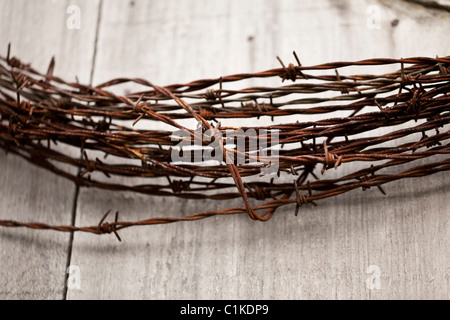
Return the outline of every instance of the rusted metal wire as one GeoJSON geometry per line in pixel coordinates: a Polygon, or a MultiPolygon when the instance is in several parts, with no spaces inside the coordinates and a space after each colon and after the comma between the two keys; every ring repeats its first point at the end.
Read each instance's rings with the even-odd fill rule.
{"type": "Polygon", "coordinates": [[[42,223],[0,220],[0,226],[45,229],[68,232],[82,231],[97,234],[114,233],[120,241],[118,231],[128,227],[198,220],[216,215],[247,214],[252,220],[267,221],[274,215],[277,208],[291,204],[296,204],[295,216],[301,206],[357,189],[376,187],[384,194],[383,184],[400,179],[420,177],[450,169],[450,158],[445,158],[450,152],[448,125],[450,121],[450,57],[439,58],[373,59],[351,62],[338,62],[304,67],[294,52],[295,64],[285,65],[279,57],[281,68],[255,73],[240,74],[161,87],[140,78],[119,78],[94,86],[64,80],[53,75],[55,62],[52,58],[47,74],[42,74],[9,54],[6,58],[0,57],[0,147],[72,181],[80,186],[190,199],[208,199],[221,200],[242,198],[244,206],[175,217],[150,218],[132,222],[120,221],[117,213],[113,222],[105,222],[109,211],[95,227],[53,226],[42,223]],[[274,147],[270,145],[256,155],[248,146],[243,150],[230,150],[220,138],[218,142],[224,155],[219,164],[174,163],[171,155],[178,142],[173,139],[174,130],[188,131],[190,143],[198,139],[198,130],[181,124],[184,119],[195,119],[202,131],[217,130],[224,135],[228,130],[237,128],[221,123],[251,119],[253,124],[264,117],[273,119],[272,125],[240,126],[242,130],[267,130],[270,139],[276,131],[281,148],[273,155],[274,147]],[[238,90],[226,88],[229,83],[238,83],[257,78],[292,82],[281,86],[251,86],[238,90]],[[344,75],[345,68],[375,68],[383,65],[392,66],[394,71],[383,74],[344,75]],[[123,83],[144,85],[147,90],[121,95],[109,89],[123,83]],[[275,159],[278,164],[277,175],[269,182],[259,178],[262,168],[275,159]],[[114,176],[147,178],[152,183],[128,185],[108,179],[114,176]],[[352,172],[325,177],[325,171],[344,165],[352,172]],[[232,155],[260,161],[255,164],[238,164],[232,155]],[[78,149],[77,156],[70,155],[61,145],[78,149]],[[79,174],[74,174],[67,167],[77,167],[79,174]],[[104,155],[104,159],[92,156],[93,152],[104,155]],[[383,133],[372,135],[380,127],[383,133]],[[413,162],[417,160],[423,160],[421,165],[413,162]],[[293,116],[302,120],[294,122],[293,116]],[[264,201],[256,205],[252,201],[264,201]],[[154,129],[156,125],[165,129],[154,129]]]}

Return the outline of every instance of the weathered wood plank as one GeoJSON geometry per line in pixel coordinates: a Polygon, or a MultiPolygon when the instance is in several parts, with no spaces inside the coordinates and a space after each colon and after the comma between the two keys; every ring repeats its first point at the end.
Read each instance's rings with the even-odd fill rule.
{"type": "MultiPolygon", "coordinates": [[[[389,196],[382,196],[377,190],[357,191],[332,199],[321,201],[318,208],[304,208],[300,217],[293,217],[293,207],[280,210],[275,218],[265,224],[250,221],[246,216],[214,218],[196,222],[123,230],[124,243],[118,243],[113,236],[75,235],[71,263],[81,268],[81,290],[70,290],[68,297],[72,299],[88,298],[211,299],[285,299],[449,298],[449,230],[448,173],[426,178],[393,183],[385,188],[389,196]],[[369,289],[365,282],[372,274],[370,264],[380,271],[381,289],[369,289]]],[[[297,50],[304,65],[331,61],[383,57],[448,55],[450,43],[442,40],[450,26],[448,13],[424,8],[416,4],[367,1],[135,1],[108,1],[104,4],[98,44],[98,62],[96,66],[94,83],[118,76],[146,77],[159,85],[245,71],[261,70],[277,66],[275,55],[290,59],[292,50],[297,50]],[[368,7],[375,4],[380,11],[379,29],[368,28],[368,7]]],[[[119,210],[124,220],[135,220],[151,216],[177,215],[241,205],[240,201],[214,202],[156,198],[122,192],[114,193],[96,190],[81,189],[76,224],[81,225],[97,224],[106,209],[119,210]]]]}
{"type": "MultiPolygon", "coordinates": [[[[33,64],[36,69],[45,72],[52,56],[55,55],[56,63],[54,74],[72,79],[77,75],[82,82],[89,82],[92,63],[97,15],[98,1],[33,1],[1,0],[0,5],[0,52],[6,56],[8,42],[12,43],[11,54],[33,64]],[[66,26],[66,20],[69,16],[66,11],[70,4],[77,5],[81,10],[81,30],[69,30],[66,26]]],[[[66,267],[69,253],[70,235],[21,229],[9,229],[1,228],[0,233],[0,299],[64,299],[66,267]]],[[[31,222],[35,221],[53,224],[71,224],[75,188],[73,184],[31,164],[13,155],[6,155],[1,151],[0,158],[0,219],[7,219],[31,222]]]]}

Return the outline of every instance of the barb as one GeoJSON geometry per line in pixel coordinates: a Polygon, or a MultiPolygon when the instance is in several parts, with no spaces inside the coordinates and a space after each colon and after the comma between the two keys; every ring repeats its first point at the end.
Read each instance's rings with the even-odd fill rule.
{"type": "Polygon", "coordinates": [[[115,218],[114,223],[112,223],[104,222],[108,215],[110,214],[111,210],[108,210],[104,215],[100,221],[97,227],[97,230],[99,234],[107,234],[114,233],[118,240],[121,242],[122,240],[117,231],[117,227],[119,212],[115,212],[115,218]]]}

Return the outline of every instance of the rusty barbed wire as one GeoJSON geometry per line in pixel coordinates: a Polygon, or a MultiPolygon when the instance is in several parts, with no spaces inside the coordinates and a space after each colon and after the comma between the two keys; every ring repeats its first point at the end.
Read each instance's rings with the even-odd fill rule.
{"type": "Polygon", "coordinates": [[[450,57],[439,58],[371,59],[353,62],[337,62],[305,67],[294,51],[295,64],[286,64],[277,56],[281,68],[255,73],[246,73],[161,87],[140,78],[119,78],[94,86],[64,80],[53,75],[55,60],[51,60],[47,73],[42,74],[10,54],[9,47],[7,57],[0,57],[0,147],[54,173],[69,179],[79,186],[189,199],[205,199],[222,200],[241,198],[244,206],[198,213],[181,217],[150,218],[132,222],[120,221],[117,212],[113,222],[105,222],[110,210],[105,214],[98,225],[85,227],[67,226],[53,226],[43,223],[0,220],[0,226],[53,230],[66,232],[113,233],[121,240],[118,231],[128,227],[198,220],[217,215],[248,214],[252,220],[268,221],[280,206],[295,204],[295,216],[302,206],[356,189],[376,187],[384,194],[383,184],[400,179],[421,177],[450,169],[450,158],[441,159],[450,153],[448,125],[450,121],[450,57]],[[256,154],[250,149],[251,137],[243,150],[230,150],[223,139],[217,139],[224,158],[214,165],[174,162],[171,156],[179,141],[174,138],[174,130],[184,130],[189,133],[188,142],[200,141],[203,149],[209,146],[197,130],[181,124],[186,119],[196,120],[202,131],[216,130],[225,136],[228,129],[266,130],[270,141],[276,131],[279,145],[269,145],[256,154]],[[258,78],[262,80],[269,78],[291,83],[279,86],[248,86],[238,90],[227,89],[227,84],[258,78]],[[395,67],[391,73],[346,75],[341,68],[372,68],[383,65],[395,67]],[[122,95],[111,91],[111,87],[124,83],[143,85],[147,90],[122,95]],[[269,182],[260,177],[261,170],[274,160],[279,164],[276,176],[269,182]],[[228,126],[221,123],[254,119],[253,124],[264,118],[273,120],[270,125],[248,126],[228,126]],[[146,178],[152,183],[128,185],[110,179],[114,176],[146,178]],[[343,174],[337,171],[332,177],[325,178],[325,172],[345,165],[351,173],[343,174]],[[236,163],[237,156],[254,161],[250,164],[236,163]],[[74,154],[67,151],[67,146],[78,151],[74,154]],[[382,127],[384,134],[372,133],[382,127]],[[68,168],[78,168],[78,175],[68,168]],[[412,164],[421,159],[425,164],[412,164]]]}

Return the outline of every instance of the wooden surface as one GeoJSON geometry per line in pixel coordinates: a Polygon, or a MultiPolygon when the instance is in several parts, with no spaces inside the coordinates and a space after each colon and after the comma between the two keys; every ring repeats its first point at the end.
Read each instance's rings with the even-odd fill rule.
{"type": "MultiPolygon", "coordinates": [[[[293,215],[294,207],[285,207],[268,223],[253,222],[246,216],[212,218],[196,222],[128,229],[121,232],[124,243],[117,242],[113,235],[63,234],[20,229],[0,229],[0,298],[7,299],[319,299],[450,299],[450,231],[449,172],[429,177],[386,184],[387,197],[375,190],[354,191],[336,198],[321,201],[318,207],[303,207],[298,218],[293,215]],[[68,265],[80,268],[80,288],[65,285],[68,265]],[[369,289],[366,280],[372,276],[371,264],[380,270],[380,289],[369,289]]],[[[8,41],[12,41],[12,54],[32,63],[37,69],[45,71],[52,55],[56,57],[56,75],[68,78],[79,77],[80,81],[97,83],[119,76],[143,77],[161,85],[247,71],[251,72],[277,67],[276,55],[289,62],[293,50],[298,51],[303,65],[342,60],[355,60],[375,57],[444,56],[450,54],[450,43],[446,40],[450,26],[450,13],[446,10],[404,1],[293,1],[167,1],[108,0],[88,1],[34,1],[0,0],[0,51],[5,55],[8,41]],[[81,27],[78,31],[66,28],[67,7],[73,3],[80,7],[81,27]],[[377,5],[380,11],[379,29],[367,28],[367,7],[377,5]]],[[[241,204],[239,200],[222,202],[169,199],[91,189],[80,189],[78,194],[72,184],[11,155],[0,154],[0,218],[65,224],[88,225],[96,224],[107,209],[119,210],[125,220],[171,215],[175,216],[241,204]]]]}
{"type": "MultiPolygon", "coordinates": [[[[76,31],[65,28],[66,10],[69,3],[78,3],[71,1],[10,1],[0,0],[0,53],[6,55],[8,42],[12,44],[11,53],[37,66],[41,70],[45,70],[54,54],[57,62],[55,73],[73,79],[77,75],[81,81],[89,82],[94,47],[95,35],[87,28],[76,31]]],[[[38,233],[21,229],[1,229],[0,237],[0,299],[63,299],[65,295],[65,281],[69,250],[71,246],[71,238],[69,234],[60,234],[48,232],[38,233]]],[[[71,183],[12,155],[7,156],[1,151],[0,156],[0,219],[16,219],[24,221],[47,221],[52,224],[71,224],[75,190],[75,186],[71,183]]],[[[95,25],[97,19],[98,1],[81,1],[78,2],[84,13],[84,24],[95,25]]]]}

